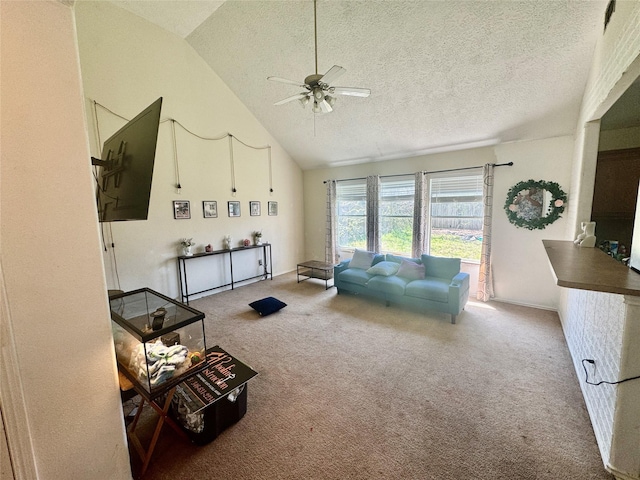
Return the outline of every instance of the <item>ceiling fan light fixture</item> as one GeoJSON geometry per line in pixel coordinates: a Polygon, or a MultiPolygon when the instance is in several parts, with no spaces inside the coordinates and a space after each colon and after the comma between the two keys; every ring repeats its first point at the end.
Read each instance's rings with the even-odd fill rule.
{"type": "Polygon", "coordinates": [[[322,113],[322,110],[319,105],[317,101],[314,101],[312,109],[313,113],[322,113]]]}
{"type": "Polygon", "coordinates": [[[309,98],[305,96],[305,97],[299,99],[300,105],[301,103],[302,108],[305,108],[306,106],[309,102],[309,98]]]}
{"type": "Polygon", "coordinates": [[[335,105],[336,99],[335,97],[332,97],[328,95],[325,95],[325,99],[330,106],[332,107],[335,105]]]}

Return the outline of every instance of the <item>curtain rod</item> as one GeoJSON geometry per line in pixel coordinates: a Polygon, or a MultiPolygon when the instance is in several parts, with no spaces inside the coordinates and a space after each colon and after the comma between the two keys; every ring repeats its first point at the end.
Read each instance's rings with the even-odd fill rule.
{"type": "MultiPolygon", "coordinates": [[[[453,169],[448,169],[433,171],[424,171],[423,174],[441,173],[448,172],[465,170],[483,168],[484,164],[479,166],[469,167],[464,167],[453,169]]],[[[386,178],[412,175],[410,174],[395,174],[391,175],[381,175],[380,178],[386,178]]],[[[507,162],[509,163],[497,164],[489,164],[495,167],[506,166],[513,166],[513,162],[507,162]]],[[[367,177],[359,177],[357,178],[353,178],[337,180],[335,181],[342,181],[363,180],[367,177]]],[[[330,180],[326,180],[322,183],[326,183],[330,180]]]]}

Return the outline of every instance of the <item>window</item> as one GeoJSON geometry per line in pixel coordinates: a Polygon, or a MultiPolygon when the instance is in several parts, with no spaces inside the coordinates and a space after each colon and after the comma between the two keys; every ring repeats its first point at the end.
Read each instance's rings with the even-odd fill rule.
{"type": "Polygon", "coordinates": [[[337,243],[340,248],[353,249],[358,248],[365,249],[367,244],[366,231],[366,180],[353,180],[351,181],[341,181],[336,183],[336,208],[337,212],[336,219],[337,243]]]}
{"type": "Polygon", "coordinates": [[[430,199],[430,217],[429,248],[430,254],[435,256],[458,257],[464,260],[480,261],[482,238],[483,216],[483,178],[481,174],[459,175],[453,176],[446,176],[431,178],[429,183],[430,199]]]}
{"type": "MultiPolygon", "coordinates": [[[[446,175],[429,175],[428,180],[428,197],[427,201],[428,217],[425,227],[427,240],[426,253],[436,256],[455,257],[472,262],[480,262],[483,230],[483,174],[462,174],[458,173],[446,175]]],[[[413,215],[415,199],[415,175],[380,177],[378,217],[379,221],[380,253],[391,253],[410,257],[412,252],[414,221],[413,215]]],[[[367,249],[367,196],[366,179],[336,182],[336,223],[338,247],[346,250],[367,249]]]]}
{"type": "Polygon", "coordinates": [[[389,253],[400,255],[410,256],[412,251],[413,219],[413,214],[415,191],[415,181],[414,176],[395,177],[381,179],[379,209],[381,253],[389,253]]]}

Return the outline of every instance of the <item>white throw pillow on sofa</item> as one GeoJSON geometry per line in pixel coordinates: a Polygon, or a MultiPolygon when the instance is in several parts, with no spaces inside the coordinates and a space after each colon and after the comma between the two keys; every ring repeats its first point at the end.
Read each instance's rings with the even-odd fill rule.
{"type": "Polygon", "coordinates": [[[373,260],[376,254],[372,252],[356,249],[352,258],[349,264],[349,268],[357,268],[366,270],[370,268],[372,265],[373,260]]]}
{"type": "Polygon", "coordinates": [[[396,273],[400,267],[400,264],[390,261],[383,261],[374,265],[367,270],[367,273],[373,275],[390,276],[396,274],[396,273]]]}

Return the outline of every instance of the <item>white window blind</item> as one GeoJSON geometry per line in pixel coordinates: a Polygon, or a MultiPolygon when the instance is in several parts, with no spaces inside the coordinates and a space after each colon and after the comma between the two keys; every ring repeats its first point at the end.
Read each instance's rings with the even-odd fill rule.
{"type": "Polygon", "coordinates": [[[337,239],[339,248],[366,248],[366,182],[363,178],[362,180],[338,181],[336,185],[336,207],[337,213],[336,217],[337,239]]]}

